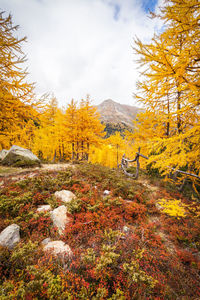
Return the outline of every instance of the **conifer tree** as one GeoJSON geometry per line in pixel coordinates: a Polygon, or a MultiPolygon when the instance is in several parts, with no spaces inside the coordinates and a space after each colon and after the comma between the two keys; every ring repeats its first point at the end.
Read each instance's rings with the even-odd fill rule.
{"type": "Polygon", "coordinates": [[[91,105],[91,101],[89,95],[84,99],[86,100],[82,99],[78,113],[79,125],[79,134],[80,138],[79,138],[81,145],[81,150],[86,159],[88,160],[89,156],[90,149],[90,145],[98,146],[101,142],[100,138],[104,136],[103,129],[104,131],[104,127],[101,123],[100,120],[100,116],[95,107],[91,105]]]}
{"type": "Polygon", "coordinates": [[[77,109],[77,105],[73,98],[70,103],[67,107],[65,114],[65,127],[66,137],[66,141],[71,144],[71,159],[74,160],[76,155],[76,148],[78,141],[77,136],[78,138],[78,124],[77,109]]]}
{"type": "Polygon", "coordinates": [[[96,108],[92,106],[89,97],[85,97],[87,98],[81,100],[80,106],[77,106],[76,102],[73,99],[68,106],[66,112],[65,117],[66,139],[71,145],[72,160],[76,158],[77,160],[84,159],[88,160],[90,151],[90,145],[97,145],[101,142],[100,138],[104,135],[103,132],[104,127],[101,123],[99,119],[99,115],[96,110],[96,108]]]}
{"type": "Polygon", "coordinates": [[[114,151],[115,153],[115,157],[116,165],[117,169],[119,167],[119,163],[121,159],[124,152],[122,153],[122,149],[124,150],[125,148],[125,142],[120,134],[120,132],[116,132],[115,134],[110,136],[107,140],[108,143],[114,147],[115,151],[114,151]]]}
{"type": "Polygon", "coordinates": [[[1,76],[0,85],[0,148],[8,148],[17,141],[20,141],[20,137],[21,133],[24,133],[24,128],[27,124],[35,124],[30,122],[30,119],[35,120],[37,113],[34,108],[33,91],[33,85],[26,82],[25,80],[27,73],[23,66],[25,61],[25,57],[22,48],[22,44],[26,41],[25,37],[20,39],[16,37],[16,33],[18,26],[13,25],[11,15],[6,17],[4,12],[0,12],[0,78],[1,76]]]}
{"type": "MultiPolygon", "coordinates": [[[[199,26],[200,14],[200,4],[198,0],[186,1],[188,0],[171,0],[166,2],[161,9],[160,15],[154,16],[162,19],[165,23],[164,31],[161,34],[155,35],[150,44],[143,43],[137,38],[135,50],[140,56],[139,63],[146,68],[143,72],[144,80],[138,83],[139,95],[138,93],[137,98],[144,103],[147,108],[146,117],[149,112],[155,114],[157,123],[156,128],[164,127],[165,136],[162,131],[157,130],[157,135],[154,130],[149,137],[146,145],[149,149],[149,154],[154,153],[154,156],[149,160],[162,171],[168,173],[170,167],[180,168],[184,168],[194,173],[199,173],[200,150],[197,146],[199,139],[199,107],[200,91],[199,87],[200,77],[200,30],[199,26]],[[195,131],[196,137],[194,136],[195,131]]],[[[138,127],[140,132],[145,132],[142,122],[138,127]]],[[[151,123],[153,121],[149,118],[149,127],[152,128],[151,123]]]]}

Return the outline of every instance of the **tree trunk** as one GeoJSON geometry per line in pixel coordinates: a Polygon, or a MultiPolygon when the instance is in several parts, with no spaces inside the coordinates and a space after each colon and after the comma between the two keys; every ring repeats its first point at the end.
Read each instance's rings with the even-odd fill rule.
{"type": "Polygon", "coordinates": [[[72,142],[72,159],[73,161],[75,156],[74,147],[74,142],[72,142]]]}
{"type": "Polygon", "coordinates": [[[62,159],[64,162],[65,158],[65,153],[64,150],[65,152],[63,140],[62,142],[62,159]]]}
{"type": "Polygon", "coordinates": [[[60,162],[62,158],[61,147],[59,143],[59,145],[59,158],[60,162]]]}
{"type": "Polygon", "coordinates": [[[117,143],[117,168],[119,168],[118,153],[118,149],[119,145],[117,143]]]}
{"type": "Polygon", "coordinates": [[[77,141],[77,147],[76,151],[77,155],[76,153],[76,159],[79,160],[79,143],[77,141]]]}
{"type": "Polygon", "coordinates": [[[86,159],[88,162],[89,156],[89,143],[87,143],[87,148],[86,159]]]}
{"type": "Polygon", "coordinates": [[[81,145],[81,149],[82,161],[84,158],[84,142],[82,140],[81,145]]]}
{"type": "Polygon", "coordinates": [[[170,111],[169,96],[167,93],[167,111],[168,115],[167,130],[167,137],[169,137],[170,123],[169,121],[170,111]]]}
{"type": "Polygon", "coordinates": [[[52,162],[54,163],[56,158],[56,151],[55,149],[53,160],[52,162]]]}
{"type": "Polygon", "coordinates": [[[135,178],[138,179],[139,175],[139,171],[140,165],[139,161],[140,153],[140,146],[138,149],[136,163],[137,161],[137,165],[135,178]]]}
{"type": "Polygon", "coordinates": [[[181,129],[181,124],[180,109],[181,109],[180,98],[181,92],[178,91],[177,94],[177,125],[178,133],[180,134],[182,130],[181,129]]]}

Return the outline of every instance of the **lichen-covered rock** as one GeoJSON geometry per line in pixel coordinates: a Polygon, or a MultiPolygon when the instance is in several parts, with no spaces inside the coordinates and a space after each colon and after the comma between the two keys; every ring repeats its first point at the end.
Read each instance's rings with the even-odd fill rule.
{"type": "Polygon", "coordinates": [[[63,202],[68,203],[72,201],[72,200],[76,198],[75,194],[68,190],[63,190],[55,192],[55,197],[63,202]]]}
{"type": "Polygon", "coordinates": [[[50,211],[51,210],[51,206],[49,205],[42,205],[38,207],[37,210],[38,213],[43,212],[50,211]]]}
{"type": "Polygon", "coordinates": [[[19,147],[20,146],[13,145],[7,153],[5,157],[3,158],[2,163],[4,165],[19,167],[28,166],[40,165],[40,161],[37,156],[33,154],[30,150],[19,147]]]}
{"type": "Polygon", "coordinates": [[[2,149],[0,152],[0,163],[2,161],[7,154],[8,152],[8,150],[2,149]]]}
{"type": "Polygon", "coordinates": [[[70,247],[62,241],[58,240],[59,241],[52,241],[46,244],[43,249],[45,252],[48,251],[49,251],[53,254],[57,256],[57,255],[66,256],[66,255],[70,257],[71,255],[72,257],[72,251],[70,247]]]}
{"type": "Polygon", "coordinates": [[[53,222],[53,225],[58,228],[59,233],[60,233],[61,235],[64,230],[66,225],[69,221],[70,220],[67,216],[67,210],[66,206],[62,205],[55,209],[51,212],[51,218],[53,222]]]}
{"type": "Polygon", "coordinates": [[[19,232],[20,228],[18,225],[14,224],[12,224],[4,229],[0,234],[0,245],[8,248],[11,249],[20,241],[20,236],[19,232]]]}

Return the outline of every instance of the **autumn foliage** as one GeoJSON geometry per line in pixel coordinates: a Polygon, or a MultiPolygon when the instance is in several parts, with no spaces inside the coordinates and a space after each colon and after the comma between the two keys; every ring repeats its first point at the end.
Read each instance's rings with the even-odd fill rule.
{"type": "MultiPolygon", "coordinates": [[[[147,111],[139,116],[139,122],[136,123],[136,129],[132,137],[135,142],[136,149],[139,144],[142,148],[150,157],[149,163],[160,170],[164,174],[170,174],[170,168],[180,169],[198,175],[200,167],[199,163],[200,153],[199,149],[200,137],[199,96],[200,70],[199,62],[200,50],[200,36],[199,23],[200,5],[198,0],[191,1],[183,0],[172,0],[166,1],[158,14],[152,14],[152,17],[161,19],[165,24],[161,33],[155,35],[149,43],[141,43],[143,42],[136,38],[134,50],[138,55],[138,61],[142,69],[143,79],[138,84],[138,92],[135,97],[146,106],[147,111]]],[[[190,179],[195,183],[196,179],[194,177],[190,179]]]]}
{"type": "Polygon", "coordinates": [[[31,299],[35,298],[46,299],[135,299],[141,298],[154,299],[176,299],[183,296],[191,298],[200,296],[198,273],[199,261],[198,251],[199,247],[199,223],[196,202],[188,202],[181,196],[161,189],[156,195],[141,184],[131,179],[127,180],[121,173],[98,165],[82,165],[70,170],[40,174],[35,170],[34,177],[11,183],[6,179],[0,195],[1,199],[0,211],[2,216],[0,230],[15,221],[21,228],[21,242],[12,250],[0,248],[0,299],[31,299]],[[57,207],[61,204],[54,196],[54,192],[64,188],[73,191],[78,197],[67,205],[68,215],[70,222],[61,236],[53,225],[48,212],[39,214],[35,211],[40,204],[50,204],[53,208],[57,207]],[[72,259],[52,256],[43,252],[41,241],[47,237],[56,240],[60,239],[71,246],[73,253],[72,259]],[[160,203],[165,200],[162,212],[156,206],[156,202],[160,203]],[[109,196],[103,196],[103,190],[108,188],[111,192],[109,196]],[[170,199],[174,199],[173,205],[170,204],[170,199]],[[180,207],[184,208],[184,216],[180,207]]]}
{"type": "Polygon", "coordinates": [[[0,89],[0,148],[8,148],[15,143],[29,147],[30,147],[30,143],[38,113],[37,114],[36,108],[40,103],[36,100],[33,93],[33,84],[27,83],[25,79],[27,73],[24,67],[25,57],[22,49],[22,45],[26,40],[26,38],[17,39],[16,32],[19,27],[14,25],[10,14],[7,18],[4,13],[0,11],[0,66],[1,64],[0,73],[1,78],[0,89]]]}

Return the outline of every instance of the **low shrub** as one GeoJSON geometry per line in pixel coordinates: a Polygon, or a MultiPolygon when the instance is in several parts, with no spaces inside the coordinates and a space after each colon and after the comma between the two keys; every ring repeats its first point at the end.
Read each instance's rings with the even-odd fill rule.
{"type": "Polygon", "coordinates": [[[0,299],[93,299],[122,299],[176,299],[184,297],[191,299],[200,297],[198,268],[200,264],[198,259],[199,239],[199,209],[197,204],[185,201],[181,196],[173,191],[173,195],[163,189],[152,193],[133,179],[128,179],[119,171],[95,165],[79,164],[76,169],[63,172],[49,172],[12,184],[7,181],[4,188],[0,192],[0,212],[2,216],[0,223],[0,228],[4,229],[8,225],[14,222],[20,226],[21,241],[14,249],[9,250],[0,246],[0,299]],[[53,226],[49,213],[36,213],[37,207],[43,204],[49,204],[54,208],[62,203],[53,196],[56,190],[68,189],[75,193],[77,197],[67,204],[68,216],[70,220],[61,236],[53,226]],[[46,237],[56,240],[61,240],[71,247],[73,254],[71,258],[61,256],[57,257],[43,252],[40,243],[46,237]],[[155,205],[159,199],[164,199],[168,209],[171,204],[170,199],[174,199],[172,210],[162,213],[155,205]],[[110,190],[109,196],[104,196],[104,189],[110,190]],[[174,215],[174,210],[179,213],[180,219],[174,215]],[[178,209],[184,207],[184,217],[180,215],[183,211],[178,209]]]}

